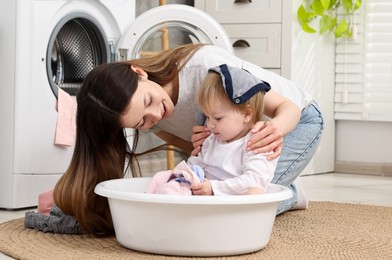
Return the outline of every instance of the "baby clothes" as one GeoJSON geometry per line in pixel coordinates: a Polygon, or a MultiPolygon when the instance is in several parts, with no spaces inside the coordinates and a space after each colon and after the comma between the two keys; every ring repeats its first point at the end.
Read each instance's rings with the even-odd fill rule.
{"type": "Polygon", "coordinates": [[[179,195],[193,195],[190,187],[192,183],[201,183],[204,179],[204,173],[202,169],[196,165],[192,166],[192,168],[187,165],[185,161],[181,161],[173,170],[162,171],[158,172],[154,175],[146,193],[164,194],[179,195]]]}

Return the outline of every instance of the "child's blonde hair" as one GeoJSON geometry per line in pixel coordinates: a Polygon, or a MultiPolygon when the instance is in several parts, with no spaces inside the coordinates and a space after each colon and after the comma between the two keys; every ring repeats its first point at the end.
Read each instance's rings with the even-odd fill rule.
{"type": "Polygon", "coordinates": [[[265,91],[260,91],[258,92],[245,102],[241,104],[234,104],[229,98],[225,91],[221,77],[218,73],[209,71],[200,88],[196,96],[196,101],[199,105],[203,113],[207,113],[211,112],[214,101],[219,100],[225,102],[230,106],[230,108],[239,112],[246,113],[249,108],[253,111],[252,122],[253,124],[261,120],[264,108],[264,99],[265,91]]]}

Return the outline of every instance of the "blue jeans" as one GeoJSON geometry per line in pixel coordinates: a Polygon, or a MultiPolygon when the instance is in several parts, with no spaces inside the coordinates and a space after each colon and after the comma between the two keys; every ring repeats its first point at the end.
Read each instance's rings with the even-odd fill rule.
{"type": "Polygon", "coordinates": [[[302,110],[301,117],[297,127],[284,137],[283,149],[279,159],[272,183],[283,185],[289,187],[293,193],[293,197],[280,203],[278,208],[277,215],[293,208],[297,200],[297,194],[296,187],[292,183],[308,164],[314,155],[320,142],[320,138],[323,130],[323,119],[318,105],[313,101],[310,105],[302,110]]]}

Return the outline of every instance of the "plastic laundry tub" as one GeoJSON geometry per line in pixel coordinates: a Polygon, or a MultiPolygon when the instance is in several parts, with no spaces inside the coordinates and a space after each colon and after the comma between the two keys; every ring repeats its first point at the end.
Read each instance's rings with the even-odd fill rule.
{"type": "Polygon", "coordinates": [[[213,256],[236,255],[257,251],[265,247],[269,242],[279,202],[292,197],[292,192],[286,187],[279,185],[271,185],[268,194],[252,195],[218,196],[189,196],[150,194],[144,193],[152,178],[132,178],[111,180],[99,183],[95,189],[95,193],[108,198],[116,236],[119,243],[128,248],[135,250],[158,254],[190,256],[213,256]]]}

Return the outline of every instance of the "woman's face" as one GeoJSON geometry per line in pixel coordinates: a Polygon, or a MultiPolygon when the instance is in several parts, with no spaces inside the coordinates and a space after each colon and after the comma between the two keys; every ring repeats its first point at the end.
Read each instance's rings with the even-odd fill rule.
{"type": "Polygon", "coordinates": [[[139,76],[138,86],[127,107],[124,113],[120,117],[121,126],[125,128],[144,129],[148,129],[157,123],[162,119],[169,117],[174,113],[174,105],[171,99],[165,90],[155,82],[148,80],[147,74],[142,70],[136,67],[132,66],[132,68],[139,76]]]}

